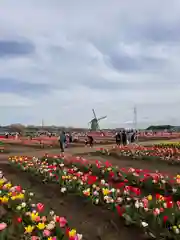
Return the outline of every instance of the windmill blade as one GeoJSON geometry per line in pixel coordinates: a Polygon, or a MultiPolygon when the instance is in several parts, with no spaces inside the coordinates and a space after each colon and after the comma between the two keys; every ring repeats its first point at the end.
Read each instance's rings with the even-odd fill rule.
{"type": "Polygon", "coordinates": [[[95,112],[94,108],[93,110],[92,108],[93,114],[95,119],[97,119],[95,112]]]}
{"type": "Polygon", "coordinates": [[[103,119],[107,118],[107,116],[104,116],[97,119],[97,121],[99,121],[103,119]]]}

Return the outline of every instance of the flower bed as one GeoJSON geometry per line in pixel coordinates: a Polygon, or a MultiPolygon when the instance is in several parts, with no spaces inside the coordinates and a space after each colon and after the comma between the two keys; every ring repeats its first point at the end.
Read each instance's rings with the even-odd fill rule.
{"type": "Polygon", "coordinates": [[[2,153],[6,152],[6,149],[3,142],[1,140],[0,143],[0,153],[2,153]]]}
{"type": "Polygon", "coordinates": [[[131,186],[135,186],[142,189],[143,192],[150,193],[148,192],[154,193],[158,192],[158,193],[171,195],[175,199],[180,199],[180,175],[174,176],[170,176],[169,174],[163,173],[157,171],[153,173],[147,170],[131,168],[120,168],[116,166],[112,166],[112,164],[107,161],[104,163],[96,160],[94,163],[91,163],[87,160],[83,158],[79,157],[70,156],[66,157],[60,156],[45,156],[41,161],[46,161],[50,164],[56,164],[57,169],[60,163],[70,167],[75,167],[79,170],[85,173],[89,173],[90,172],[100,178],[105,180],[110,183],[115,187],[117,187],[125,182],[127,184],[131,186]]]}
{"type": "Polygon", "coordinates": [[[101,148],[97,150],[94,154],[99,154],[109,156],[113,156],[117,158],[122,158],[120,157],[126,158],[130,158],[140,160],[161,160],[169,164],[180,164],[180,148],[172,147],[160,147],[156,145],[152,146],[148,146],[134,145],[130,145],[126,146],[114,147],[111,149],[107,149],[101,148]]]}
{"type": "MultiPolygon", "coordinates": [[[[65,166],[65,164],[54,159],[44,159],[42,160],[35,158],[28,159],[15,157],[10,159],[11,163],[22,170],[41,177],[43,181],[52,181],[60,185],[60,191],[64,194],[75,193],[89,200],[94,204],[98,205],[102,205],[118,212],[118,214],[124,218],[127,224],[134,224],[139,226],[149,235],[158,238],[178,239],[178,237],[180,226],[180,211],[179,213],[180,201],[173,201],[171,194],[168,196],[157,194],[150,194],[147,196],[143,195],[140,189],[136,187],[128,185],[127,181],[122,182],[117,186],[112,186],[112,181],[106,182],[104,178],[94,175],[92,168],[87,171],[83,171],[75,166],[65,166]]],[[[136,172],[132,172],[131,176],[136,177],[136,172]]],[[[108,167],[110,173],[112,168],[108,167]]]]}
{"type": "Polygon", "coordinates": [[[176,150],[176,148],[179,149],[180,149],[180,143],[178,142],[164,142],[166,143],[154,144],[155,147],[164,148],[175,148],[176,150]]]}
{"type": "Polygon", "coordinates": [[[38,240],[42,239],[53,240],[67,239],[72,240],[78,240],[82,239],[82,235],[76,233],[76,229],[71,229],[69,228],[67,220],[63,217],[58,216],[52,211],[46,214],[46,210],[44,205],[41,203],[34,204],[33,199],[33,193],[29,193],[21,188],[21,186],[13,186],[3,175],[0,171],[0,240],[13,239],[25,239],[38,240]]]}

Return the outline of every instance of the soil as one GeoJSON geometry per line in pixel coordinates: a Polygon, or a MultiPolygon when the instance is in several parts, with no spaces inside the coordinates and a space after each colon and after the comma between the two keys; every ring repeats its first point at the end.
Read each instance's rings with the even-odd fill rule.
{"type": "MultiPolygon", "coordinates": [[[[17,145],[17,146],[12,145],[8,145],[4,147],[7,148],[11,154],[14,153],[19,153],[23,154],[23,153],[32,151],[32,148],[28,146],[21,146],[17,145]]],[[[35,148],[34,150],[36,150],[35,148]]]]}
{"type": "MultiPolygon", "coordinates": [[[[32,150],[33,149],[41,150],[44,149],[48,151],[53,150],[58,149],[60,148],[58,143],[53,143],[52,145],[50,144],[36,144],[32,143],[32,144],[30,143],[24,144],[20,142],[7,142],[9,143],[5,143],[4,146],[8,147],[6,148],[12,148],[10,149],[14,148],[15,149],[19,147],[20,148],[25,148],[25,147],[32,150]]],[[[76,143],[72,143],[68,144],[68,148],[74,148],[78,147],[76,148],[82,147],[80,148],[84,147],[84,142],[78,142],[76,143]]],[[[112,142],[98,142],[94,144],[96,146],[94,147],[99,147],[101,145],[107,145],[105,146],[114,144],[114,142],[110,141],[112,142]]]]}

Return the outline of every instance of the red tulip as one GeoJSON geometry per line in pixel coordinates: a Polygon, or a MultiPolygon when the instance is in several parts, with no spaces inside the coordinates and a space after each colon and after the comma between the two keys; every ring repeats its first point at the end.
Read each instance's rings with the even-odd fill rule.
{"type": "Polygon", "coordinates": [[[163,222],[166,223],[168,219],[168,216],[163,216],[163,222]]]}
{"type": "Polygon", "coordinates": [[[37,209],[40,213],[41,212],[44,210],[44,204],[40,203],[38,203],[37,205],[37,209]]]}

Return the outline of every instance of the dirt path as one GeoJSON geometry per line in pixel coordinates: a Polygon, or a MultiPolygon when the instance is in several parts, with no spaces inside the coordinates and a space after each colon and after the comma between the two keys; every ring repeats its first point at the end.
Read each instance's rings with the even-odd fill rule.
{"type": "MultiPolygon", "coordinates": [[[[9,162],[6,160],[11,156],[30,156],[41,157],[48,153],[50,155],[59,155],[60,153],[60,149],[36,149],[25,147],[16,147],[14,146],[11,150],[11,152],[9,153],[1,153],[0,156],[0,162],[1,164],[9,162]]],[[[110,148],[112,148],[113,145],[99,145],[101,146],[96,146],[93,148],[79,147],[69,148],[65,149],[65,154],[73,154],[71,155],[78,154],[76,155],[84,153],[94,152],[99,148],[105,147],[110,148]]]]}
{"type": "Polygon", "coordinates": [[[33,177],[28,174],[11,167],[10,165],[6,164],[3,168],[4,175],[15,184],[20,184],[24,188],[31,192],[35,193],[34,201],[44,203],[49,209],[53,209],[55,212],[61,216],[65,216],[69,221],[70,226],[76,228],[78,232],[83,234],[83,239],[86,240],[120,240],[118,239],[131,240],[132,238],[135,240],[139,240],[143,239],[141,234],[138,230],[131,227],[130,229],[124,226],[124,222],[119,219],[118,215],[112,212],[101,207],[93,206],[92,203],[86,201],[82,198],[76,196],[69,193],[67,196],[61,195],[59,186],[55,184],[51,184],[43,183],[39,178],[33,177]]]}

